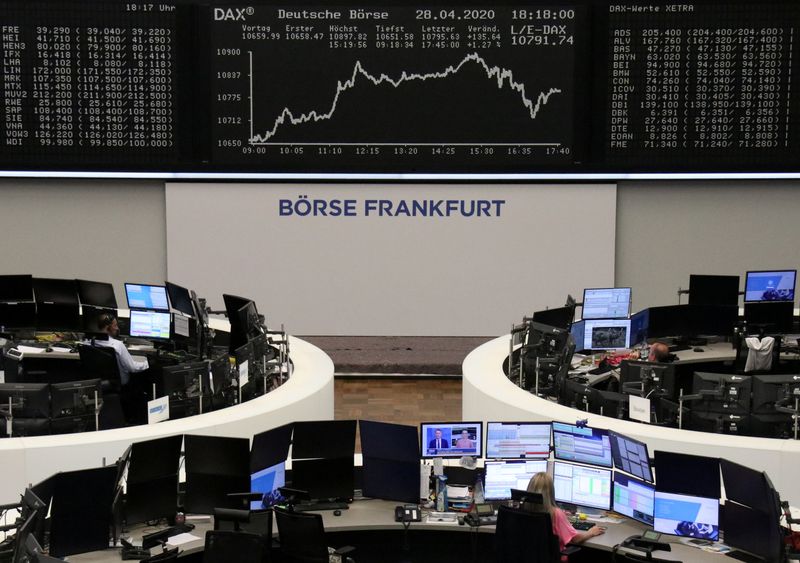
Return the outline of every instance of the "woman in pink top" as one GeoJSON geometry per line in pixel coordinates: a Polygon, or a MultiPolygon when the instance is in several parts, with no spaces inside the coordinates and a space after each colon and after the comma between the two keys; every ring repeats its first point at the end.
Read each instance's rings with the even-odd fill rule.
{"type": "Polygon", "coordinates": [[[605,529],[597,525],[586,531],[578,531],[573,528],[564,511],[557,506],[554,496],[554,485],[552,477],[547,473],[541,472],[534,475],[528,484],[527,491],[541,494],[543,498],[543,505],[525,503],[533,511],[546,511],[550,513],[552,522],[553,534],[559,538],[559,549],[563,550],[567,544],[580,544],[593,537],[603,534],[605,529]]]}

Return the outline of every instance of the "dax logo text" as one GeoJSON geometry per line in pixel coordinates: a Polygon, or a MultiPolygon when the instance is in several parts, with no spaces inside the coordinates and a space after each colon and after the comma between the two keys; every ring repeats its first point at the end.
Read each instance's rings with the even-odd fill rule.
{"type": "Polygon", "coordinates": [[[247,7],[245,8],[230,8],[226,9],[220,8],[214,8],[214,21],[246,21],[247,17],[253,15],[255,9],[251,7],[247,7]]]}

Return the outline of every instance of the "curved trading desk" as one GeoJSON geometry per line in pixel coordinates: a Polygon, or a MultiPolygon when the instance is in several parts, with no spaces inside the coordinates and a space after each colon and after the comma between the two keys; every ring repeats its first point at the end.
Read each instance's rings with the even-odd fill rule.
{"type": "MultiPolygon", "coordinates": [[[[796,477],[800,462],[800,441],[713,434],[709,433],[654,426],[586,413],[536,396],[519,388],[504,375],[502,365],[509,352],[509,336],[503,336],[490,341],[472,351],[463,361],[462,406],[462,420],[503,421],[552,420],[569,422],[589,417],[589,425],[614,430],[647,443],[651,451],[660,450],[724,458],[759,470],[766,470],[783,500],[789,500],[792,505],[800,505],[800,481],[796,477]]],[[[733,358],[733,352],[727,344],[710,348],[704,353],[681,353],[680,362],[706,362],[733,358]]]]}
{"type": "Polygon", "coordinates": [[[301,340],[290,337],[290,347],[294,370],[286,383],[264,395],[238,405],[216,411],[181,419],[167,421],[153,425],[143,425],[87,433],[0,439],[0,465],[3,477],[0,481],[0,503],[15,502],[28,484],[38,482],[59,471],[75,470],[96,467],[115,462],[131,443],[178,434],[194,434],[251,438],[256,433],[297,420],[317,420],[334,419],[334,399],[333,362],[323,351],[301,340]]]}
{"type": "MultiPolygon", "coordinates": [[[[395,553],[402,553],[403,535],[403,524],[394,521],[394,501],[372,499],[355,501],[337,517],[330,511],[321,512],[326,532],[332,535],[329,545],[342,545],[340,539],[356,547],[355,560],[379,561],[395,561],[395,553]]],[[[424,521],[411,523],[408,531],[414,535],[408,540],[414,554],[422,561],[463,560],[476,560],[474,551],[470,558],[471,542],[464,533],[479,532],[487,541],[482,544],[480,561],[492,561],[492,538],[484,535],[495,533],[494,525],[475,528],[455,523],[428,523],[424,521]],[[436,552],[437,547],[441,552],[443,545],[450,546],[443,549],[449,556],[436,552]]],[[[606,533],[587,542],[584,546],[603,551],[610,551],[629,536],[640,534],[645,526],[627,519],[617,524],[605,524],[606,533]]],[[[678,538],[664,536],[663,540],[672,543],[672,552],[659,551],[654,555],[665,560],[689,561],[701,563],[719,561],[719,555],[710,553],[679,543],[678,538]]],[[[78,563],[111,563],[119,561],[119,549],[108,549],[102,551],[70,556],[69,560],[78,563]]],[[[203,540],[199,539],[180,546],[181,551],[187,556],[203,549],[203,540]]],[[[212,522],[202,522],[190,533],[203,539],[206,531],[213,528],[212,522]]],[[[132,530],[135,540],[138,533],[132,530]]]]}

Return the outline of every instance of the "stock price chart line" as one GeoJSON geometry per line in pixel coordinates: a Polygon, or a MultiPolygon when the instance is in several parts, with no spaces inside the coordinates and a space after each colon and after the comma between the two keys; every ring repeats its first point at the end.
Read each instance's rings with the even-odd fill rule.
{"type": "Polygon", "coordinates": [[[260,7],[227,9],[213,8],[213,110],[214,161],[216,165],[289,170],[328,171],[438,170],[469,171],[488,167],[528,169],[532,166],[566,164],[572,162],[575,35],[581,15],[572,6],[535,9],[479,8],[292,9],[260,7]]]}

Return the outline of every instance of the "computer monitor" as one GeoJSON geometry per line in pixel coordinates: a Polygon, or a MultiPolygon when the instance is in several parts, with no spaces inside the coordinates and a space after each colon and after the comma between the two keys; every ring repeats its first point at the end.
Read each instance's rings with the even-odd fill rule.
{"type": "Polygon", "coordinates": [[[170,339],[170,325],[171,317],[170,313],[166,312],[139,310],[130,310],[130,336],[135,337],[140,337],[149,339],[166,340],[170,339]]]}
{"type": "Polygon", "coordinates": [[[611,506],[612,486],[612,471],[595,467],[589,467],[558,461],[554,461],[553,466],[553,475],[555,498],[557,502],[573,505],[604,510],[610,510],[611,506]]]}
{"type": "Polygon", "coordinates": [[[743,551],[769,562],[779,562],[783,553],[783,535],[781,530],[779,518],[771,514],[740,505],[734,502],[727,501],[721,510],[721,522],[724,533],[724,541],[729,547],[743,551]]]}
{"type": "Polygon", "coordinates": [[[630,399],[628,395],[619,392],[602,390],[603,389],[592,388],[593,390],[589,397],[589,408],[590,412],[596,414],[613,418],[626,419],[628,415],[630,399]]]}
{"type": "Polygon", "coordinates": [[[172,517],[178,504],[178,479],[183,435],[177,435],[133,443],[130,448],[126,485],[126,496],[123,512],[123,519],[127,526],[150,520],[172,517]]]}
{"type": "Polygon", "coordinates": [[[780,507],[773,501],[773,493],[771,484],[765,472],[756,470],[733,462],[726,459],[720,459],[720,466],[726,499],[761,511],[766,513],[777,514],[780,507]]]}
{"type": "Polygon", "coordinates": [[[30,275],[0,275],[0,303],[9,303],[30,302],[34,301],[32,279],[34,278],[30,275]]]}
{"type": "Polygon", "coordinates": [[[359,427],[363,460],[362,475],[364,495],[373,498],[379,498],[404,502],[417,502],[419,498],[419,440],[417,427],[390,423],[360,420],[359,427]]]}
{"type": "Polygon", "coordinates": [[[226,352],[225,355],[215,359],[211,362],[210,367],[213,388],[215,397],[215,401],[219,400],[221,404],[225,404],[227,400],[225,396],[227,392],[232,390],[232,383],[231,366],[229,357],[226,352]]]}
{"type": "Polygon", "coordinates": [[[486,458],[501,459],[545,459],[549,458],[551,439],[551,424],[547,422],[488,422],[486,433],[486,458]]]}
{"type": "Polygon", "coordinates": [[[749,414],[751,409],[751,393],[752,377],[742,375],[699,372],[694,372],[692,394],[699,394],[703,396],[702,401],[693,403],[693,408],[705,410],[709,412],[738,414],[743,415],[749,414]]]}
{"type": "Polygon", "coordinates": [[[630,319],[597,319],[595,320],[586,320],[585,323],[583,347],[584,350],[608,350],[625,349],[630,348],[630,329],[631,323],[630,319]]]}
{"type": "Polygon", "coordinates": [[[547,460],[506,460],[504,461],[486,461],[484,467],[485,471],[484,480],[484,498],[488,501],[501,501],[511,499],[511,489],[526,490],[531,479],[535,474],[547,471],[547,460]]]}
{"type": "Polygon", "coordinates": [[[760,326],[764,326],[767,332],[783,333],[784,334],[792,332],[794,319],[793,312],[794,303],[790,301],[784,302],[759,302],[745,303],[744,308],[744,318],[749,327],[760,326]]]}
{"type": "Polygon", "coordinates": [[[654,482],[650,461],[647,444],[640,441],[613,431],[609,431],[612,456],[614,463],[614,467],[627,473],[633,475],[650,483],[654,482]]]}
{"type": "Polygon", "coordinates": [[[164,286],[141,284],[125,283],[126,297],[129,309],[141,309],[161,311],[169,311],[166,289],[164,286]]]}
{"type": "Polygon", "coordinates": [[[165,285],[170,303],[173,309],[178,311],[187,316],[194,317],[195,313],[190,291],[186,288],[170,282],[166,280],[165,285]]]}
{"type": "Polygon", "coordinates": [[[539,323],[563,329],[568,330],[574,319],[575,311],[575,306],[566,306],[562,307],[549,309],[534,312],[532,316],[532,321],[539,323]]]}
{"type": "Polygon", "coordinates": [[[668,306],[652,307],[648,309],[647,339],[654,338],[677,336],[681,336],[688,333],[688,322],[686,305],[674,305],[668,306]]]}
{"type": "MultiPolygon", "coordinates": [[[[210,410],[210,406],[207,402],[212,393],[210,378],[209,362],[201,361],[162,367],[160,382],[160,394],[169,396],[171,402],[189,401],[187,405],[182,405],[182,416],[190,416],[199,412],[199,406],[198,401],[203,398],[203,411],[210,410]]],[[[171,409],[169,418],[176,418],[173,414],[171,409]]]]}
{"type": "Polygon", "coordinates": [[[229,350],[231,353],[246,343],[251,338],[260,334],[258,314],[254,300],[246,298],[223,293],[223,298],[228,319],[230,324],[229,341],[229,350]]]}
{"type": "Polygon", "coordinates": [[[649,327],[649,309],[644,309],[631,316],[630,341],[630,346],[635,346],[646,341],[649,327]]]}
{"type": "Polygon", "coordinates": [[[664,492],[719,499],[721,490],[720,479],[719,458],[715,458],[655,450],[655,472],[657,490],[664,492]]]}
{"type": "Polygon", "coordinates": [[[694,304],[684,306],[686,321],[685,336],[715,335],[728,336],[732,335],[735,327],[738,321],[739,311],[738,306],[734,305],[695,305],[694,304]]]}
{"type": "Polygon", "coordinates": [[[775,413],[775,404],[781,402],[785,402],[793,404],[795,397],[800,397],[800,374],[788,374],[784,375],[764,375],[750,376],[752,383],[752,414],[771,414],[775,413]]]}
{"type": "Polygon", "coordinates": [[[672,535],[716,541],[719,539],[719,498],[709,498],[682,494],[668,493],[656,490],[654,500],[654,529],[658,532],[672,535]]]}
{"type": "Polygon", "coordinates": [[[419,445],[418,428],[414,426],[364,420],[359,420],[359,426],[362,456],[366,457],[419,463],[419,445]]]}
{"type": "Polygon", "coordinates": [[[112,283],[83,280],[76,280],[78,288],[78,294],[81,305],[87,305],[100,308],[117,309],[117,302],[112,283]]]}
{"type": "Polygon", "coordinates": [[[292,460],[316,458],[351,458],[354,456],[357,420],[319,420],[294,422],[293,432],[292,453],[292,460]]]}
{"type": "Polygon", "coordinates": [[[740,276],[722,275],[705,275],[691,274],[689,282],[689,304],[694,305],[738,305],[738,301],[740,281],[740,276]]]}
{"type": "Polygon", "coordinates": [[[696,407],[691,410],[688,420],[684,414],[684,426],[686,429],[719,434],[746,435],[751,435],[752,431],[752,417],[747,414],[738,414],[704,410],[700,407],[696,407]]]}
{"type": "Polygon", "coordinates": [[[613,477],[614,481],[612,510],[627,517],[641,522],[650,526],[654,524],[654,503],[655,487],[651,484],[636,479],[622,473],[615,472],[613,477]]]}
{"type": "Polygon", "coordinates": [[[289,449],[291,442],[293,424],[289,423],[254,435],[252,442],[250,454],[250,470],[251,474],[255,473],[283,462],[288,458],[289,449]]]}
{"type": "Polygon", "coordinates": [[[671,399],[677,398],[677,385],[674,364],[632,360],[626,360],[620,363],[620,386],[625,393],[646,396],[656,396],[671,399]]]}
{"type": "Polygon", "coordinates": [[[188,513],[211,514],[216,507],[230,507],[231,501],[227,495],[231,493],[239,493],[248,491],[250,486],[250,473],[249,466],[250,448],[248,439],[211,436],[185,435],[186,486],[185,507],[188,513]]]}
{"type": "Polygon", "coordinates": [[[292,488],[307,491],[311,499],[322,500],[341,500],[348,501],[352,499],[354,494],[354,469],[353,456],[340,458],[292,460],[292,488]]]}
{"type": "Polygon", "coordinates": [[[745,292],[745,302],[776,301],[794,301],[794,294],[797,270],[781,270],[779,271],[749,271],[746,273],[745,292]]]}
{"type": "Polygon", "coordinates": [[[554,453],[556,459],[590,464],[609,468],[613,466],[609,434],[607,430],[558,422],[552,422],[554,453]]]}
{"type": "Polygon", "coordinates": [[[443,458],[456,458],[466,456],[482,457],[482,422],[423,422],[420,427],[421,449],[421,457],[427,459],[438,457],[443,458]]]}
{"type": "Polygon", "coordinates": [[[585,331],[585,326],[586,322],[584,320],[580,320],[573,323],[570,329],[570,333],[575,343],[578,350],[583,350],[584,337],[585,331]]]}
{"type": "Polygon", "coordinates": [[[0,404],[5,411],[11,401],[11,412],[14,418],[48,418],[50,414],[50,385],[45,383],[0,383],[0,404]]]}
{"type": "Polygon", "coordinates": [[[51,384],[51,400],[52,418],[90,415],[94,415],[96,406],[95,399],[102,400],[101,382],[100,378],[62,383],[51,384]]]}
{"type": "Polygon", "coordinates": [[[251,501],[250,510],[260,510],[269,508],[284,500],[278,489],[282,487],[286,486],[286,476],[285,461],[255,472],[250,474],[250,493],[260,493],[262,496],[261,500],[251,501]]]}
{"type": "Polygon", "coordinates": [[[74,279],[34,278],[32,281],[36,304],[36,327],[38,331],[49,330],[80,330],[81,326],[79,314],[79,305],[77,289],[77,285],[74,279]]]}
{"type": "Polygon", "coordinates": [[[631,287],[620,287],[618,288],[589,288],[584,290],[582,312],[582,319],[627,319],[630,313],[631,295],[631,287]]]}

